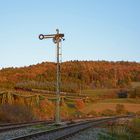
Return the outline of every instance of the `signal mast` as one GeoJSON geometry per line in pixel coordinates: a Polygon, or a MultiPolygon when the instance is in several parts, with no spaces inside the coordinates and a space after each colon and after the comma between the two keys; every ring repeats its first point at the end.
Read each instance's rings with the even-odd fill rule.
{"type": "Polygon", "coordinates": [[[56,34],[50,34],[46,35],[40,34],[39,37],[40,40],[47,39],[52,39],[55,44],[56,44],[57,50],[57,54],[56,58],[57,62],[57,70],[56,74],[57,72],[56,81],[56,105],[55,118],[55,122],[56,124],[60,124],[61,123],[60,112],[60,99],[61,101],[60,96],[60,81],[61,83],[60,74],[60,55],[62,55],[60,52],[61,46],[60,48],[60,43],[63,39],[64,42],[65,38],[64,40],[64,34],[60,33],[59,34],[59,29],[56,29],[56,34]]]}

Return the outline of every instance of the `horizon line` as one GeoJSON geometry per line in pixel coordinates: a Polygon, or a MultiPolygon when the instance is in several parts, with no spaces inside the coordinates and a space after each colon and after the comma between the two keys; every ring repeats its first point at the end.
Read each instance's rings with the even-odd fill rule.
{"type": "MultiPolygon", "coordinates": [[[[96,62],[104,62],[102,61],[107,62],[113,62],[111,63],[115,62],[114,63],[122,62],[135,63],[140,64],[140,61],[136,61],[122,60],[80,60],[76,59],[78,60],[74,59],[76,60],[67,60],[60,63],[71,62],[77,61],[80,62],[84,61],[82,62],[91,62],[89,61],[96,62]]],[[[36,65],[38,64],[47,63],[47,62],[50,63],[57,63],[53,61],[43,61],[41,62],[35,63],[21,66],[10,66],[0,67],[0,70],[8,68],[23,68],[36,65]]]]}

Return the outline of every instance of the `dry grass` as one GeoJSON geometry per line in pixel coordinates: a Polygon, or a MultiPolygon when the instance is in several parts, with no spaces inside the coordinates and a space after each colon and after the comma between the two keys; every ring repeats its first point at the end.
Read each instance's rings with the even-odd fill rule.
{"type": "Polygon", "coordinates": [[[18,104],[8,105],[10,104],[4,104],[0,106],[0,122],[23,122],[32,121],[36,120],[36,118],[31,108],[27,106],[18,104]]]}
{"type": "Polygon", "coordinates": [[[140,86],[140,82],[133,82],[131,83],[133,88],[139,87],[140,86]]]}
{"type": "MultiPolygon", "coordinates": [[[[107,109],[109,109],[115,111],[117,103],[96,103],[92,104],[88,106],[81,110],[83,111],[81,112],[88,113],[92,111],[101,112],[107,109]]],[[[126,103],[122,103],[120,104],[124,105],[125,109],[130,112],[136,112],[140,111],[140,104],[126,103]]]]}

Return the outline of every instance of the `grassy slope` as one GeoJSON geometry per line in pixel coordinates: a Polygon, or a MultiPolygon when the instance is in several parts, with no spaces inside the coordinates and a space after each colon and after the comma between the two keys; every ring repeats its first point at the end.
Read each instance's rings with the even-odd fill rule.
{"type": "Polygon", "coordinates": [[[132,82],[132,86],[133,88],[140,87],[140,82],[132,82]]]}
{"type": "MultiPolygon", "coordinates": [[[[110,109],[115,111],[116,104],[123,104],[126,110],[130,112],[135,112],[140,111],[140,99],[124,98],[126,99],[110,98],[102,98],[106,96],[104,95],[109,95],[113,93],[118,91],[118,89],[99,89],[93,90],[87,89],[89,90],[83,90],[81,94],[86,95],[96,101],[92,101],[94,102],[90,101],[90,102],[85,104],[85,106],[81,111],[85,114],[87,114],[93,111],[100,112],[101,112],[107,109],[110,109]]],[[[77,110],[75,106],[75,100],[80,97],[76,96],[78,97],[70,97],[66,96],[67,100],[65,100],[65,102],[68,107],[67,109],[68,109],[69,114],[74,115],[77,110]]],[[[26,91],[22,92],[22,91],[18,93],[22,95],[30,95],[37,94],[39,93],[25,92],[26,91]]],[[[52,96],[43,94],[48,98],[55,97],[54,95],[52,96]]],[[[138,83],[133,83],[133,84],[136,88],[136,85],[139,86],[140,82],[138,83]]]]}
{"type": "MultiPolygon", "coordinates": [[[[140,99],[138,98],[133,98],[135,99],[130,98],[102,98],[106,95],[113,94],[111,93],[116,92],[119,90],[115,89],[97,89],[93,90],[84,90],[83,89],[82,94],[86,94],[86,95],[91,97],[96,100],[96,99],[101,97],[102,99],[92,103],[89,103],[83,110],[82,108],[82,112],[83,112],[87,114],[90,112],[94,111],[99,112],[104,111],[102,110],[110,109],[115,111],[115,108],[117,104],[123,104],[126,110],[130,112],[136,112],[140,111],[140,99]]],[[[136,88],[136,87],[140,86],[140,82],[133,82],[132,84],[132,88],[136,88]]]]}
{"type": "MultiPolygon", "coordinates": [[[[83,109],[82,112],[86,113],[86,114],[92,111],[101,112],[107,109],[110,109],[115,111],[115,108],[117,103],[94,103],[92,104],[91,104],[83,109]]],[[[126,110],[130,112],[136,112],[140,111],[140,104],[128,103],[120,103],[123,104],[126,110]]]]}
{"type": "Polygon", "coordinates": [[[81,94],[94,97],[101,97],[101,96],[115,92],[119,91],[117,90],[119,89],[97,89],[91,90],[93,89],[88,89],[86,90],[82,90],[81,94]]]}

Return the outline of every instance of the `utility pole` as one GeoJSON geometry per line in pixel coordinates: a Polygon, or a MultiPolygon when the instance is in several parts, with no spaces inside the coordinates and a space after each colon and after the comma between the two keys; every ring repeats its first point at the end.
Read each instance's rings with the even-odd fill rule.
{"type": "Polygon", "coordinates": [[[56,124],[60,124],[61,123],[60,112],[60,81],[61,83],[60,74],[60,60],[59,56],[61,55],[60,52],[60,43],[63,39],[63,41],[66,40],[62,37],[64,37],[64,34],[59,33],[59,29],[56,29],[56,34],[52,34],[46,35],[40,34],[39,37],[40,40],[47,39],[51,38],[56,45],[57,49],[57,57],[56,55],[57,59],[56,57],[57,63],[57,68],[56,75],[57,73],[56,80],[56,105],[55,118],[55,122],[56,124]]]}

